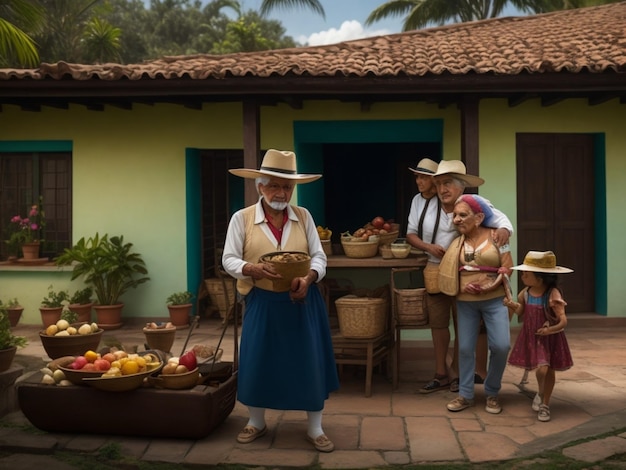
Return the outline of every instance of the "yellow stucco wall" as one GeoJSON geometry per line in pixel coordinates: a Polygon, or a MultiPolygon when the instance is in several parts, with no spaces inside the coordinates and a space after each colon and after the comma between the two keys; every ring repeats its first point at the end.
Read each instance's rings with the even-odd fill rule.
{"type": "MultiPolygon", "coordinates": [[[[43,108],[43,112],[25,112],[16,107],[4,106],[0,118],[0,141],[69,140],[73,142],[74,183],[73,192],[73,240],[99,232],[124,236],[146,260],[151,281],[124,295],[125,317],[166,317],[165,299],[169,293],[187,289],[185,226],[185,149],[190,148],[242,148],[242,114],[240,104],[205,104],[202,111],[162,104],[153,106],[135,105],[131,111],[108,107],[102,112],[89,111],[80,106],[71,106],[69,110],[43,108]]],[[[626,146],[623,129],[626,122],[626,108],[613,101],[591,108],[582,100],[571,100],[543,109],[537,99],[510,109],[505,100],[487,100],[480,104],[480,173],[487,181],[479,192],[489,198],[515,222],[515,132],[606,132],[607,168],[607,206],[609,261],[609,316],[626,316],[626,292],[612,275],[626,259],[622,238],[624,223],[619,211],[626,164],[622,151],[626,146]]],[[[305,102],[302,111],[282,105],[261,108],[261,148],[294,148],[293,120],[345,120],[416,119],[444,119],[444,159],[460,159],[459,111],[453,106],[441,109],[434,105],[416,103],[374,104],[368,112],[362,112],[358,103],[322,102],[305,102]]],[[[40,321],[38,307],[50,283],[59,289],[68,286],[73,290],[79,286],[69,282],[69,273],[55,270],[23,273],[1,268],[0,273],[0,299],[17,296],[25,307],[23,322],[35,324],[40,321]]]]}

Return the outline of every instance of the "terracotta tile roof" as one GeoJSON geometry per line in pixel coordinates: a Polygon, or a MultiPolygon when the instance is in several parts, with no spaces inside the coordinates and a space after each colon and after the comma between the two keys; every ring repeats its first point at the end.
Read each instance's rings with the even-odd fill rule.
{"type": "Polygon", "coordinates": [[[535,16],[499,18],[345,42],[331,45],[225,55],[200,55],[167,57],[139,64],[123,65],[115,64],[87,65],[60,63],[42,64],[37,70],[0,69],[0,80],[23,79],[52,79],[71,78],[75,80],[168,79],[222,79],[232,77],[278,77],[287,76],[332,77],[350,76],[355,77],[405,77],[448,74],[457,75],[472,74],[515,75],[527,72],[532,74],[564,71],[574,73],[586,71],[597,73],[609,71],[626,72],[626,1],[597,7],[562,11],[535,16]]]}

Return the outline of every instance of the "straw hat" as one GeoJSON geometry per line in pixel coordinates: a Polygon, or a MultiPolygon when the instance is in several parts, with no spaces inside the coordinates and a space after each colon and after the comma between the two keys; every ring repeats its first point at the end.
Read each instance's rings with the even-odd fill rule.
{"type": "Polygon", "coordinates": [[[323,175],[315,174],[297,174],[296,157],[294,152],[288,151],[281,151],[273,149],[269,149],[265,154],[261,166],[259,170],[251,169],[230,169],[229,173],[245,178],[255,178],[263,176],[270,176],[292,180],[298,184],[308,183],[319,179],[323,175]]]}
{"type": "Polygon", "coordinates": [[[407,168],[411,171],[416,174],[421,174],[433,176],[438,169],[438,164],[432,160],[428,158],[423,158],[417,164],[416,168],[407,168]]]}
{"type": "Polygon", "coordinates": [[[436,173],[434,175],[435,177],[445,175],[449,175],[464,181],[471,187],[476,187],[481,185],[485,182],[483,179],[477,176],[467,174],[465,164],[459,160],[451,160],[447,161],[443,160],[439,163],[436,173]]]}
{"type": "Polygon", "coordinates": [[[512,269],[516,270],[549,273],[570,273],[574,271],[568,268],[556,265],[556,255],[551,251],[540,252],[538,251],[529,251],[525,256],[523,264],[513,267],[512,269]]]}

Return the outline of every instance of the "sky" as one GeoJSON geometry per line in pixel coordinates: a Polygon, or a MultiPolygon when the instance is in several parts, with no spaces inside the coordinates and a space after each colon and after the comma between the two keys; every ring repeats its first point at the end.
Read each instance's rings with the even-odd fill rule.
{"type": "MultiPolygon", "coordinates": [[[[365,26],[365,20],[374,9],[386,2],[386,0],[320,0],[326,14],[325,18],[311,10],[302,8],[276,9],[269,14],[268,18],[280,21],[286,30],[286,35],[290,36],[299,43],[313,46],[328,44],[374,36],[398,33],[402,30],[402,17],[391,17],[375,23],[370,26],[365,26]]],[[[239,0],[243,7],[243,11],[254,10],[259,10],[262,0],[239,0]]],[[[515,9],[509,8],[504,16],[519,16],[515,9]]],[[[230,10],[226,8],[222,11],[230,16],[230,10]]],[[[148,8],[151,0],[143,0],[148,8]]],[[[201,0],[203,5],[207,4],[211,0],[201,0]]]]}

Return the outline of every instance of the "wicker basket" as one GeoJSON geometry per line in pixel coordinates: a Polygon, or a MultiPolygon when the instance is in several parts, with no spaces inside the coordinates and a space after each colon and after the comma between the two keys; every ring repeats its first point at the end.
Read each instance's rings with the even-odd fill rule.
{"type": "Polygon", "coordinates": [[[340,332],[343,337],[348,338],[361,339],[374,338],[383,334],[386,330],[387,322],[388,298],[361,297],[351,294],[339,298],[335,302],[336,305],[340,332]]]}
{"type": "Polygon", "coordinates": [[[224,283],[226,286],[226,290],[228,293],[228,306],[232,307],[235,302],[235,286],[231,279],[227,279],[223,282],[221,278],[210,278],[205,280],[205,285],[211,300],[211,304],[217,307],[220,315],[223,320],[226,316],[227,310],[226,296],[224,292],[224,283]]]}
{"type": "Polygon", "coordinates": [[[393,292],[395,303],[395,307],[396,323],[400,326],[427,326],[429,321],[426,304],[426,291],[424,288],[410,289],[400,289],[394,288],[393,292]]]}
{"type": "Polygon", "coordinates": [[[310,268],[311,258],[307,253],[292,251],[286,251],[282,252],[274,252],[265,254],[260,257],[259,261],[272,264],[277,273],[281,275],[282,279],[273,280],[273,290],[277,292],[288,292],[291,288],[291,283],[294,278],[306,276],[309,272],[310,268]]]}
{"type": "Polygon", "coordinates": [[[410,275],[419,272],[419,268],[392,268],[391,273],[392,309],[395,322],[397,327],[423,327],[428,325],[429,321],[426,300],[427,292],[425,288],[413,288],[410,286],[401,288],[397,287],[395,276],[398,273],[407,273],[410,275]]]}
{"type": "Polygon", "coordinates": [[[342,238],[341,242],[346,256],[352,258],[368,258],[373,257],[377,255],[378,251],[379,241],[368,242],[370,241],[360,241],[356,242],[345,240],[342,238]]]}
{"type": "Polygon", "coordinates": [[[379,234],[379,244],[382,245],[387,245],[393,243],[397,239],[399,234],[399,229],[394,231],[383,234],[379,234]]]}
{"type": "Polygon", "coordinates": [[[331,240],[320,240],[324,253],[328,256],[332,255],[332,245],[331,240]]]}

